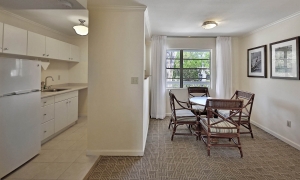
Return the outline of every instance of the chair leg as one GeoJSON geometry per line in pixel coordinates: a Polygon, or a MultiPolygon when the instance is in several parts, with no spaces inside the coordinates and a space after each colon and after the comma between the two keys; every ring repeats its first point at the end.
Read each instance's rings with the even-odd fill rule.
{"type": "Polygon", "coordinates": [[[171,141],[173,141],[173,138],[175,134],[177,126],[175,125],[174,124],[173,131],[171,138],[171,141]]]}
{"type": "Polygon", "coordinates": [[[250,133],[251,133],[251,137],[254,138],[251,126],[250,122],[249,121],[248,125],[250,133]]]}
{"type": "Polygon", "coordinates": [[[211,137],[207,136],[207,153],[209,157],[210,155],[210,145],[211,141],[210,143],[210,138],[211,137]]]}
{"type": "Polygon", "coordinates": [[[169,130],[172,123],[172,118],[171,116],[169,126],[168,128],[169,130]]]}
{"type": "Polygon", "coordinates": [[[243,158],[243,154],[241,145],[240,141],[240,137],[237,137],[238,141],[238,147],[240,152],[241,158],[243,158]]]}

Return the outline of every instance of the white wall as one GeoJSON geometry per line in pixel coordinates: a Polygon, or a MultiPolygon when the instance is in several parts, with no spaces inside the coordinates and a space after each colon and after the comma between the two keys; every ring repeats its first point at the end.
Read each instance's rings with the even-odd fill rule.
{"type": "Polygon", "coordinates": [[[235,86],[240,87],[241,90],[249,91],[255,93],[255,97],[252,115],[252,122],[263,129],[290,144],[299,149],[300,149],[300,132],[298,128],[300,127],[300,101],[299,94],[300,84],[299,80],[270,79],[270,56],[269,43],[275,42],[300,35],[300,15],[292,18],[259,31],[239,39],[239,58],[235,57],[234,63],[240,64],[233,70],[233,77],[239,77],[239,80],[235,86]],[[268,57],[267,62],[268,71],[267,69],[268,78],[247,78],[247,49],[263,45],[268,45],[267,54],[268,57]],[[291,120],[291,128],[287,127],[287,120],[291,120]]]}
{"type": "Polygon", "coordinates": [[[127,8],[123,9],[92,9],[89,9],[89,34],[88,47],[89,69],[88,76],[89,82],[88,95],[88,104],[89,108],[88,115],[89,120],[88,125],[88,146],[87,154],[108,155],[143,155],[143,91],[144,69],[144,47],[145,43],[144,26],[144,9],[131,10],[127,8]],[[138,77],[138,84],[131,84],[131,77],[138,77]]]}
{"type": "MultiPolygon", "coordinates": [[[[211,96],[214,96],[215,92],[215,67],[216,38],[176,38],[168,37],[167,40],[167,49],[210,49],[212,50],[211,69],[211,88],[209,91],[211,96]]],[[[172,89],[172,92],[175,94],[176,98],[182,101],[187,101],[188,97],[187,88],[182,88],[180,89],[172,89]]],[[[167,103],[166,110],[167,115],[170,115],[171,112],[170,107],[169,99],[168,90],[166,90],[166,99],[167,103]]]]}

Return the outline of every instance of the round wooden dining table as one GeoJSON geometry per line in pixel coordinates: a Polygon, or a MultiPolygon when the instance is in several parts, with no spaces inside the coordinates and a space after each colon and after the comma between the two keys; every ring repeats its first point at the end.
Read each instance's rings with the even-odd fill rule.
{"type": "Polygon", "coordinates": [[[211,97],[193,97],[189,99],[191,103],[205,106],[206,104],[207,99],[211,99],[211,97]]]}

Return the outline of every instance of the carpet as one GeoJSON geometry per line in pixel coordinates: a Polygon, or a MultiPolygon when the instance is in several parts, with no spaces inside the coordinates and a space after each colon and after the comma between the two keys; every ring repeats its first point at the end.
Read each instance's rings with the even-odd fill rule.
{"type": "MultiPolygon", "coordinates": [[[[197,180],[201,179],[220,180],[235,180],[255,179],[259,180],[266,179],[280,179],[284,180],[289,179],[300,179],[300,151],[283,142],[275,137],[254,126],[253,125],[254,139],[248,134],[241,135],[241,140],[244,157],[240,159],[240,154],[238,148],[225,147],[211,147],[211,157],[208,157],[205,144],[201,141],[196,141],[195,136],[185,136],[175,135],[173,141],[170,140],[172,131],[168,129],[169,118],[162,120],[151,119],[150,122],[145,152],[143,157],[128,157],[102,156],[96,163],[87,175],[85,180],[197,180]]],[[[187,131],[187,127],[183,126],[177,130],[183,131],[187,131]]]]}

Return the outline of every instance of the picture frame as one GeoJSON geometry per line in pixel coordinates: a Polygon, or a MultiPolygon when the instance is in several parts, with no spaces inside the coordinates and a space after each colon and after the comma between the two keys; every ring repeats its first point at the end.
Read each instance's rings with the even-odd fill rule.
{"type": "Polygon", "coordinates": [[[270,43],[270,77],[276,79],[282,79],[299,80],[299,37],[293,37],[295,38],[291,38],[276,42],[272,43],[270,43]]]}
{"type": "Polygon", "coordinates": [[[261,45],[263,46],[253,47],[255,48],[248,49],[247,60],[247,75],[248,77],[267,78],[267,45],[261,45]]]}

